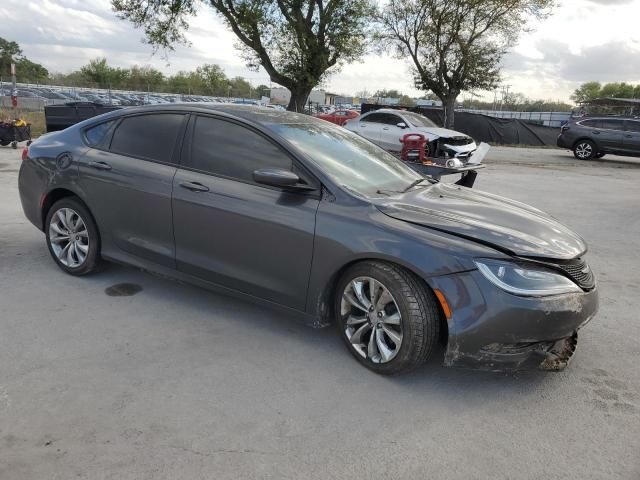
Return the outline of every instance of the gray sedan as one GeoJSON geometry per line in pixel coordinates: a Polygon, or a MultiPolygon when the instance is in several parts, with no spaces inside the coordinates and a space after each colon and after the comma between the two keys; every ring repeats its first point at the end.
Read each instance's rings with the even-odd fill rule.
{"type": "Polygon", "coordinates": [[[43,232],[53,260],[68,274],[83,275],[95,272],[104,260],[121,262],[294,312],[317,326],[334,323],[352,355],[365,366],[383,375],[403,372],[424,363],[439,341],[445,344],[444,364],[502,369],[536,367],[554,371],[565,367],[576,347],[577,332],[596,314],[598,304],[595,279],[584,259],[586,243],[561,223],[533,207],[459,186],[438,183],[421,176],[388,153],[352,132],[309,116],[256,107],[218,104],[172,104],[117,110],[37,139],[25,153],[19,176],[20,197],[26,217],[43,232]]]}

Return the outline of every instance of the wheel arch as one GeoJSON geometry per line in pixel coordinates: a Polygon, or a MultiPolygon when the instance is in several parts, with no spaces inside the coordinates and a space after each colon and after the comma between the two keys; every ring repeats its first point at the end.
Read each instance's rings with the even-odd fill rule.
{"type": "Polygon", "coordinates": [[[47,192],[42,199],[41,204],[41,220],[43,232],[46,227],[45,223],[48,214],[52,206],[58,201],[64,198],[70,198],[72,197],[78,200],[87,210],[92,217],[95,224],[95,217],[86,203],[79,194],[68,188],[64,187],[57,187],[47,192]]]}
{"type": "Polygon", "coordinates": [[[571,150],[575,150],[578,144],[583,141],[589,141],[595,145],[598,152],[600,148],[600,144],[594,139],[590,137],[584,136],[579,138],[573,142],[571,150]]]}
{"type": "Polygon", "coordinates": [[[374,262],[392,264],[405,270],[413,276],[421,286],[431,292],[436,302],[439,314],[440,332],[440,336],[439,341],[446,346],[448,339],[448,326],[443,309],[434,292],[434,288],[425,277],[418,272],[414,266],[389,258],[372,255],[367,255],[359,258],[352,259],[343,264],[330,275],[317,299],[316,310],[315,316],[317,325],[320,326],[333,323],[334,319],[332,314],[333,304],[333,299],[336,293],[336,288],[339,280],[349,268],[359,263],[374,262]]]}

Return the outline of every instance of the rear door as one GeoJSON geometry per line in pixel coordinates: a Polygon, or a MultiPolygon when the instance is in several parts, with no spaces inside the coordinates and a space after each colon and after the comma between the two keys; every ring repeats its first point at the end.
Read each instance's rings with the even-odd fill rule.
{"type": "Polygon", "coordinates": [[[304,310],[312,256],[316,213],[319,203],[319,195],[288,192],[275,188],[257,184],[253,180],[253,171],[262,168],[279,168],[290,169],[313,184],[311,179],[287,152],[261,133],[235,121],[213,116],[192,116],[182,156],[182,164],[174,179],[173,207],[177,268],[184,272],[226,287],[300,310],[304,310]]]}
{"type": "Polygon", "coordinates": [[[380,145],[387,150],[394,151],[400,151],[402,146],[400,139],[406,131],[396,125],[405,121],[398,115],[387,113],[383,120],[383,125],[381,130],[380,145]]]}
{"type": "Polygon", "coordinates": [[[610,151],[620,151],[624,149],[623,143],[624,131],[624,119],[609,118],[599,119],[599,133],[597,136],[596,140],[603,149],[610,151]]]}
{"type": "Polygon", "coordinates": [[[623,143],[625,151],[626,151],[635,155],[640,155],[640,120],[626,120],[626,129],[624,135],[623,143]]]}
{"type": "Polygon", "coordinates": [[[380,144],[380,140],[385,114],[383,113],[378,113],[374,112],[360,118],[356,125],[356,132],[360,135],[373,143],[380,144]]]}
{"type": "Polygon", "coordinates": [[[88,206],[95,217],[100,230],[103,253],[117,255],[122,252],[175,269],[175,253],[172,222],[171,197],[179,149],[187,116],[180,113],[156,113],[128,116],[109,126],[112,130],[105,140],[97,140],[97,145],[91,138],[99,139],[99,129],[85,131],[87,141],[94,144],[80,162],[80,186],[85,193],[88,206]]]}

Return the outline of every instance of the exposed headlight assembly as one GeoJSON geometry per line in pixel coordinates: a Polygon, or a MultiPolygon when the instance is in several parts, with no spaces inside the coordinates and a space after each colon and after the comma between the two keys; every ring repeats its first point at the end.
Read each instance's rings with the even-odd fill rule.
{"type": "Polygon", "coordinates": [[[555,271],[533,265],[524,265],[507,261],[488,259],[480,259],[475,261],[479,271],[492,283],[498,287],[512,294],[523,296],[541,296],[583,292],[581,288],[569,278],[555,271]]]}

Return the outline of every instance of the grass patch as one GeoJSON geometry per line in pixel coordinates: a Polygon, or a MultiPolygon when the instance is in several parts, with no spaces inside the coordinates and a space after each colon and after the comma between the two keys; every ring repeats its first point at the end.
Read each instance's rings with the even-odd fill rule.
{"type": "Polygon", "coordinates": [[[10,121],[17,117],[31,124],[31,133],[33,139],[45,133],[45,117],[44,112],[22,111],[19,109],[14,112],[11,108],[0,108],[0,121],[10,121]]]}

